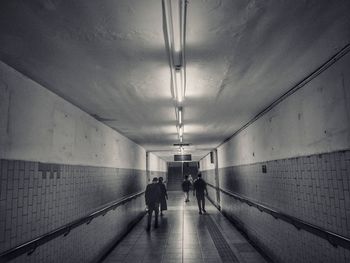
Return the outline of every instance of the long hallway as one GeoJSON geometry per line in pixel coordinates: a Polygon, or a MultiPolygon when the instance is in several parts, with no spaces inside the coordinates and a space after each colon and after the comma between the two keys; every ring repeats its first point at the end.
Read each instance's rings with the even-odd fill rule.
{"type": "Polygon", "coordinates": [[[133,229],[114,249],[103,262],[105,263],[122,262],[128,263],[139,262],[170,262],[177,263],[181,262],[202,263],[237,262],[252,263],[261,263],[266,261],[217,209],[206,200],[207,213],[202,215],[198,215],[198,209],[194,197],[187,203],[184,202],[182,192],[174,191],[169,192],[168,209],[160,219],[160,223],[157,229],[152,228],[150,232],[145,231],[147,220],[146,215],[133,229]]]}
{"type": "Polygon", "coordinates": [[[253,0],[101,0],[97,1],[75,0],[1,0],[0,8],[0,263],[190,262],[350,263],[350,0],[257,1],[253,0]],[[159,228],[146,232],[145,201],[146,189],[155,178],[166,183],[170,192],[169,209],[161,219],[159,228]],[[193,183],[200,176],[207,184],[207,214],[199,216],[196,202],[183,203],[182,182],[187,179],[193,183]]]}

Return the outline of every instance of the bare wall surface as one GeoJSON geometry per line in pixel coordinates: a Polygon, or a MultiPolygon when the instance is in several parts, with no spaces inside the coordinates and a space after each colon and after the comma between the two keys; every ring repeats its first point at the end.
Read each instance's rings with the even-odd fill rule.
{"type": "Polygon", "coordinates": [[[219,164],[219,168],[235,165],[239,165],[306,155],[350,149],[350,54],[347,54],[324,72],[295,93],[283,101],[265,115],[256,121],[234,137],[229,141],[218,148],[219,164]]]}
{"type": "Polygon", "coordinates": [[[150,183],[153,177],[158,177],[156,178],[163,177],[163,181],[166,185],[167,184],[168,178],[167,166],[167,162],[161,159],[154,154],[150,152],[148,152],[147,155],[147,182],[150,183]]]}
{"type": "Polygon", "coordinates": [[[167,162],[159,158],[159,157],[152,153],[148,153],[149,159],[148,169],[152,171],[156,171],[165,172],[167,171],[167,162]]]}
{"type": "Polygon", "coordinates": [[[201,159],[200,164],[200,170],[210,170],[215,168],[215,164],[213,163],[211,163],[210,154],[207,155],[201,159]]]}
{"type": "Polygon", "coordinates": [[[0,158],[9,159],[31,160],[45,162],[71,164],[80,164],[110,167],[140,169],[145,170],[146,162],[144,149],[122,135],[96,120],[76,107],[4,64],[0,62],[0,114],[1,118],[0,135],[0,158]]]}

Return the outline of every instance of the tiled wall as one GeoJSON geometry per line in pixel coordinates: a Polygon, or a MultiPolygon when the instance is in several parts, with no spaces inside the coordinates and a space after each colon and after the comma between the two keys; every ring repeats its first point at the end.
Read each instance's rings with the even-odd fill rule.
{"type": "MultiPolygon", "coordinates": [[[[144,190],[146,183],[146,172],[139,170],[70,165],[46,164],[36,162],[1,160],[0,224],[0,252],[4,251],[48,232],[87,214],[108,203],[144,190]]],[[[52,241],[45,245],[48,249],[40,248],[30,257],[32,262],[85,262],[95,256],[129,224],[144,208],[143,196],[109,213],[105,216],[95,219],[87,226],[79,227],[66,237],[52,241]],[[74,251],[72,259],[61,259],[70,251],[74,251]],[[52,254],[48,250],[60,250],[52,254]]],[[[24,263],[29,257],[22,257],[24,263]]]]}
{"type": "MultiPolygon", "coordinates": [[[[349,192],[350,178],[350,151],[336,152],[265,162],[219,169],[220,188],[249,198],[275,209],[344,236],[350,237],[350,196],[349,192]],[[266,173],[262,171],[264,164],[266,168],[266,173]]],[[[246,232],[270,255],[278,262],[350,262],[350,251],[340,247],[334,248],[329,242],[302,230],[298,231],[295,227],[281,220],[276,220],[272,216],[240,202],[226,195],[221,194],[221,206],[224,212],[241,223],[246,232]]]]}
{"type": "Polygon", "coordinates": [[[53,262],[55,263],[70,262],[74,263],[79,262],[95,262],[100,257],[102,252],[119,238],[120,238],[130,224],[132,220],[142,215],[140,212],[140,208],[144,208],[144,198],[143,195],[126,204],[108,212],[105,216],[96,217],[89,225],[84,224],[73,230],[65,237],[61,236],[37,248],[33,254],[29,256],[25,254],[10,262],[19,263],[44,263],[53,262]]]}

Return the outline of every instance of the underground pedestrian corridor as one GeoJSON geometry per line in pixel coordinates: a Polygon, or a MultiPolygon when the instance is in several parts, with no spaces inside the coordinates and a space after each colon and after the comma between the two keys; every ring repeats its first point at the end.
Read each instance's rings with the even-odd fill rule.
{"type": "Polygon", "coordinates": [[[205,214],[198,216],[198,208],[195,199],[190,197],[190,202],[185,203],[183,193],[178,191],[172,191],[169,195],[169,201],[168,210],[160,219],[158,228],[149,233],[145,231],[146,219],[139,223],[110,253],[103,262],[213,262],[267,262],[246,239],[232,225],[213,205],[208,205],[205,214]]]}
{"type": "Polygon", "coordinates": [[[306,263],[350,263],[350,0],[265,0],[1,0],[0,5],[0,262],[23,263],[173,262],[306,263]],[[200,213],[197,200],[205,201],[207,212],[200,213]],[[158,208],[165,209],[162,215],[156,216],[158,208]],[[190,202],[184,199],[188,187],[190,202]],[[148,226],[149,214],[152,220],[150,230],[148,226]]]}

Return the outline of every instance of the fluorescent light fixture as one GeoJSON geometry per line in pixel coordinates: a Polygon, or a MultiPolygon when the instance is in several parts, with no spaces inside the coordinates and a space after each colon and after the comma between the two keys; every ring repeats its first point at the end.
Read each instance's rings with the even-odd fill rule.
{"type": "Polygon", "coordinates": [[[186,76],[186,72],[184,68],[182,68],[181,71],[181,86],[177,88],[179,89],[180,87],[181,91],[181,102],[178,103],[182,103],[183,99],[184,101],[185,95],[186,81],[185,74],[186,76]]]}
{"type": "Polygon", "coordinates": [[[178,110],[178,121],[179,125],[182,125],[183,118],[182,117],[182,107],[179,107],[178,110]]]}
{"type": "Polygon", "coordinates": [[[181,59],[182,57],[181,53],[182,51],[182,46],[181,39],[182,41],[181,34],[181,9],[180,4],[181,6],[181,0],[179,1],[171,1],[172,20],[173,30],[173,56],[175,65],[181,65],[182,63],[181,59]]]}
{"type": "Polygon", "coordinates": [[[175,70],[176,87],[176,99],[178,103],[182,103],[183,99],[183,91],[182,74],[182,70],[177,70],[179,69],[175,70]]]}
{"type": "Polygon", "coordinates": [[[186,0],[165,0],[165,6],[168,10],[167,14],[168,13],[170,17],[168,27],[172,27],[170,31],[172,35],[171,38],[172,39],[171,44],[171,48],[173,59],[174,66],[179,65],[184,65],[183,60],[184,56],[183,55],[185,38],[186,8],[186,4],[187,4],[186,0]]]}
{"type": "Polygon", "coordinates": [[[182,105],[185,97],[186,83],[186,74],[185,51],[186,24],[187,6],[187,0],[162,0],[163,8],[163,16],[164,22],[163,26],[165,39],[169,61],[171,76],[171,92],[173,97],[176,102],[175,107],[181,106],[177,110],[178,126],[177,126],[180,142],[182,142],[184,133],[182,105]]]}
{"type": "Polygon", "coordinates": [[[186,23],[187,4],[187,0],[163,0],[163,15],[165,23],[164,31],[165,35],[165,40],[167,47],[169,57],[169,61],[171,70],[172,88],[172,94],[179,105],[183,102],[185,94],[185,45],[186,23]]]}
{"type": "Polygon", "coordinates": [[[182,124],[179,128],[179,137],[183,137],[184,130],[184,126],[182,124]]]}

